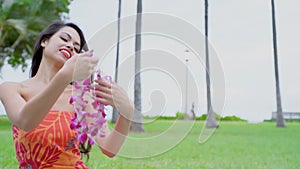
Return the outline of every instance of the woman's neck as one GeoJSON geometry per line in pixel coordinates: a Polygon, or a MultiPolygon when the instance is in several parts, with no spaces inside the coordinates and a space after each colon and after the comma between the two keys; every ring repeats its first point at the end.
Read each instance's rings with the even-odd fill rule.
{"type": "Polygon", "coordinates": [[[51,80],[60,69],[60,68],[57,67],[57,65],[49,63],[50,62],[45,59],[42,59],[38,70],[36,75],[34,77],[35,79],[40,81],[41,82],[45,83],[49,83],[51,80]]]}

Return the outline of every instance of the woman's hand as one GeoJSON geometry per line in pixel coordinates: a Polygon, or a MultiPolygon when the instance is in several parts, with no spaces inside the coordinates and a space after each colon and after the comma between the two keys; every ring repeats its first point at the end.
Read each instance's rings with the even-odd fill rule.
{"type": "Polygon", "coordinates": [[[114,82],[110,83],[103,81],[105,80],[99,79],[101,80],[95,80],[96,84],[93,86],[94,90],[94,100],[99,101],[103,104],[111,105],[119,111],[121,115],[125,117],[126,119],[131,120],[134,110],[134,105],[127,95],[124,90],[123,90],[115,83],[114,82]]]}
{"type": "Polygon", "coordinates": [[[96,84],[94,84],[93,89],[94,99],[104,104],[110,105],[117,109],[121,115],[118,119],[113,130],[111,132],[107,132],[104,137],[97,137],[96,141],[100,148],[103,153],[110,157],[114,157],[118,153],[126,138],[129,132],[129,130],[134,111],[134,105],[125,92],[115,83],[106,82],[101,79],[99,80],[95,80],[96,84]]]}
{"type": "Polygon", "coordinates": [[[97,65],[98,61],[98,59],[93,57],[93,51],[92,50],[78,54],[73,55],[71,58],[66,61],[62,69],[62,71],[64,71],[70,79],[70,81],[74,81],[87,79],[91,74],[95,72],[95,69],[97,65]]]}

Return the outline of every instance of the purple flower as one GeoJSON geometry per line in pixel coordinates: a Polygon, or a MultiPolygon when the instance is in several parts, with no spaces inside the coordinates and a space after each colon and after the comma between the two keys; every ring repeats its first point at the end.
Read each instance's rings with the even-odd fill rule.
{"type": "Polygon", "coordinates": [[[99,116],[99,114],[97,113],[91,113],[93,114],[89,113],[88,116],[92,118],[95,118],[99,116]]]}
{"type": "Polygon", "coordinates": [[[105,135],[105,134],[102,130],[100,133],[100,137],[104,137],[105,135]]]}
{"type": "MultiPolygon", "coordinates": [[[[74,110],[75,114],[72,118],[70,122],[70,128],[77,131],[78,135],[78,139],[80,143],[84,144],[87,140],[92,146],[94,143],[93,137],[101,136],[102,138],[105,134],[106,133],[100,129],[105,125],[106,125],[106,120],[105,105],[98,101],[93,101],[91,104],[93,108],[96,112],[92,113],[85,111],[85,109],[89,103],[89,101],[84,99],[85,94],[92,91],[90,90],[92,86],[90,77],[87,79],[83,81],[77,81],[73,83],[74,88],[73,89],[73,96],[70,97],[69,103],[73,105],[74,110]],[[93,122],[88,123],[85,118],[86,116],[91,118],[94,119],[93,122]]],[[[111,83],[113,81],[112,80],[111,76],[104,76],[103,79],[107,82],[111,83]]],[[[101,79],[102,77],[98,71],[96,75],[97,79],[101,79]]]]}
{"type": "Polygon", "coordinates": [[[101,79],[101,75],[98,71],[97,74],[97,79],[101,79]]]}
{"type": "Polygon", "coordinates": [[[94,101],[92,104],[94,109],[96,110],[99,109],[100,105],[101,105],[100,102],[94,101]]]}
{"type": "Polygon", "coordinates": [[[74,82],[74,88],[77,90],[81,88],[82,87],[78,84],[80,83],[74,82]]]}
{"type": "Polygon", "coordinates": [[[81,133],[78,137],[79,141],[81,144],[86,142],[88,137],[87,133],[83,132],[85,133],[81,133]]]}
{"type": "Polygon", "coordinates": [[[71,104],[73,104],[74,100],[75,102],[75,97],[73,96],[71,96],[69,102],[71,104]]]}
{"type": "Polygon", "coordinates": [[[87,127],[87,123],[85,118],[83,118],[80,123],[80,127],[86,128],[87,127]]]}
{"type": "Polygon", "coordinates": [[[102,112],[102,117],[105,118],[106,117],[106,113],[104,112],[102,112]]]}
{"type": "Polygon", "coordinates": [[[88,79],[84,80],[83,85],[90,85],[91,83],[91,78],[86,78],[88,79]]]}
{"type": "Polygon", "coordinates": [[[106,120],[104,118],[100,118],[96,120],[95,123],[97,126],[101,126],[106,123],[106,120]]]}
{"type": "Polygon", "coordinates": [[[73,130],[77,128],[77,123],[73,121],[71,121],[70,124],[70,128],[73,130]]]}
{"type": "Polygon", "coordinates": [[[97,135],[98,131],[98,128],[94,128],[91,132],[91,136],[93,137],[97,135]]]}
{"type": "Polygon", "coordinates": [[[92,146],[94,144],[94,140],[90,138],[89,137],[89,142],[92,146]]]}
{"type": "Polygon", "coordinates": [[[104,81],[106,81],[108,83],[112,83],[112,77],[110,76],[104,76],[104,81]]]}

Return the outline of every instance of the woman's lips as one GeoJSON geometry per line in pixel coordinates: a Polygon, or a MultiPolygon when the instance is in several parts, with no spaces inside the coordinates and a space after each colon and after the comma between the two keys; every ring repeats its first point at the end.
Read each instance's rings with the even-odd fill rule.
{"type": "Polygon", "coordinates": [[[68,59],[72,57],[70,56],[72,56],[70,51],[66,49],[61,49],[60,51],[64,57],[68,59]]]}

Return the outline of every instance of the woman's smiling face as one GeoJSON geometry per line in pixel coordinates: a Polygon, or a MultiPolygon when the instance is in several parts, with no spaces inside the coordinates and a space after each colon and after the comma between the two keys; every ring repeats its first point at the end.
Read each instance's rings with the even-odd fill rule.
{"type": "Polygon", "coordinates": [[[57,32],[49,39],[45,39],[41,44],[44,49],[43,54],[46,57],[54,57],[54,59],[61,58],[65,59],[66,60],[72,57],[75,53],[79,53],[80,51],[80,37],[77,31],[70,27],[66,26],[62,28],[57,32]]]}

